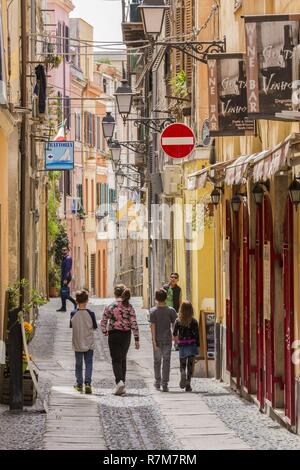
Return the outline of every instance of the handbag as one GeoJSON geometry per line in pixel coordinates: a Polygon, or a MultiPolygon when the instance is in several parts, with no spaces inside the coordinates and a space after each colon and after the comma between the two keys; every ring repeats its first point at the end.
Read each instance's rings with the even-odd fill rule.
{"type": "Polygon", "coordinates": [[[70,290],[69,286],[65,285],[61,287],[61,297],[67,299],[70,295],[70,290]]]}

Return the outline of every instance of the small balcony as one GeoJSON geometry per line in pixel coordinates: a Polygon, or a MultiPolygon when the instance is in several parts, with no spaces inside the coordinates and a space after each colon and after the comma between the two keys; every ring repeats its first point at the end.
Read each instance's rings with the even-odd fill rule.
{"type": "MultiPolygon", "coordinates": [[[[141,41],[145,39],[144,31],[140,11],[138,7],[142,2],[142,0],[125,0],[123,8],[123,19],[122,23],[123,39],[125,44],[129,46],[131,41],[141,41]]],[[[140,45],[138,42],[136,46],[140,45]]]]}

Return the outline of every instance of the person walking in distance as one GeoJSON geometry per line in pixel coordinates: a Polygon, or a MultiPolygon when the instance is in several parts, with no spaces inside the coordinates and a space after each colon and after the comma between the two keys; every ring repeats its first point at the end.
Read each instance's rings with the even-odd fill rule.
{"type": "Polygon", "coordinates": [[[115,377],[116,386],[113,392],[116,395],[126,395],[125,382],[126,384],[127,355],[131,341],[131,331],[135,339],[135,347],[138,351],[140,347],[139,342],[139,331],[135,311],[133,307],[129,302],[131,295],[130,290],[123,285],[117,285],[114,290],[116,301],[105,308],[102,319],[100,324],[103,334],[108,337],[108,342],[112,363],[113,370],[115,377]]]}
{"type": "Polygon", "coordinates": [[[170,368],[172,344],[172,334],[171,329],[173,326],[177,317],[177,314],[174,308],[167,306],[166,302],[167,300],[167,293],[165,289],[160,289],[155,292],[156,307],[155,307],[150,310],[150,315],[149,319],[151,326],[154,360],[154,369],[155,381],[154,386],[159,391],[162,385],[163,392],[169,392],[168,386],[170,374],[170,368]]]}
{"type": "MultiPolygon", "coordinates": [[[[177,313],[179,312],[180,307],[182,300],[182,290],[180,286],[178,285],[179,279],[179,274],[174,272],[172,274],[171,272],[169,283],[164,285],[163,288],[166,290],[167,294],[167,305],[174,308],[177,313]]],[[[175,342],[174,348],[178,351],[178,346],[175,342]]]]}
{"type": "Polygon", "coordinates": [[[184,389],[188,392],[192,392],[191,384],[191,380],[193,372],[194,359],[199,353],[200,342],[199,341],[199,327],[198,322],[194,317],[194,310],[192,304],[189,302],[183,302],[180,308],[179,317],[176,321],[174,326],[173,335],[174,340],[179,346],[180,371],[181,375],[180,384],[180,388],[184,389]]]}
{"type": "Polygon", "coordinates": [[[61,301],[62,305],[60,309],[56,310],[59,312],[67,312],[66,301],[68,300],[72,302],[75,307],[77,306],[76,301],[71,297],[70,293],[70,289],[69,285],[72,279],[72,258],[69,254],[69,247],[63,247],[62,250],[61,274],[61,301]]]}
{"type": "Polygon", "coordinates": [[[178,285],[179,279],[179,274],[177,273],[171,273],[169,283],[164,285],[163,284],[163,289],[165,289],[167,293],[167,299],[166,303],[168,307],[173,307],[178,314],[182,300],[182,290],[180,286],[178,285]]]}
{"type": "Polygon", "coordinates": [[[78,307],[76,310],[72,311],[70,318],[70,326],[72,329],[72,341],[73,349],[75,352],[75,369],[76,383],[74,387],[79,392],[83,393],[83,359],[85,363],[85,394],[92,394],[92,386],[91,388],[92,378],[94,345],[94,332],[97,328],[95,313],[87,309],[88,297],[87,292],[83,290],[76,293],[76,299],[78,307]]]}

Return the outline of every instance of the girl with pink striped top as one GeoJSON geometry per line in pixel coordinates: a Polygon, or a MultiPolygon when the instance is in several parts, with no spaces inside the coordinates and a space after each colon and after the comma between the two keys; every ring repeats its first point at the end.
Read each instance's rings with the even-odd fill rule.
{"type": "Polygon", "coordinates": [[[105,308],[102,319],[100,323],[101,329],[104,335],[108,337],[108,342],[116,384],[116,387],[113,392],[116,395],[125,395],[126,366],[127,356],[131,340],[131,331],[135,339],[135,348],[139,350],[139,332],[135,310],[129,302],[132,292],[123,285],[117,285],[114,290],[114,294],[116,298],[115,302],[105,308]]]}

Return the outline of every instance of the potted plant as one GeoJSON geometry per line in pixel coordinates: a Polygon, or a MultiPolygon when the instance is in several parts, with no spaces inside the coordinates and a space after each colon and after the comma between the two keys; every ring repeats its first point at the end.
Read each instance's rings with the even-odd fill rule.
{"type": "Polygon", "coordinates": [[[60,285],[60,281],[59,268],[53,264],[50,268],[49,271],[49,294],[50,298],[55,298],[59,297],[60,285]]]}

